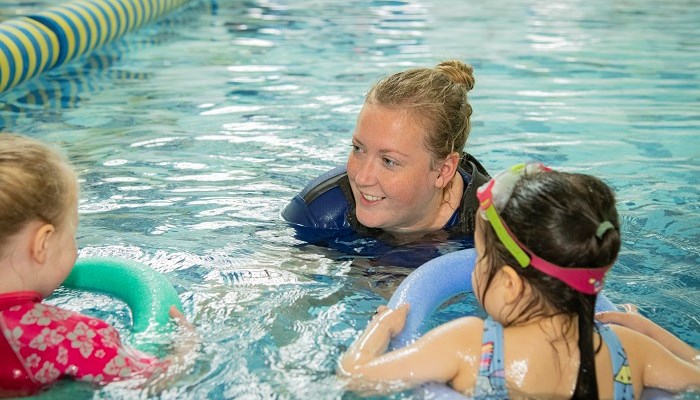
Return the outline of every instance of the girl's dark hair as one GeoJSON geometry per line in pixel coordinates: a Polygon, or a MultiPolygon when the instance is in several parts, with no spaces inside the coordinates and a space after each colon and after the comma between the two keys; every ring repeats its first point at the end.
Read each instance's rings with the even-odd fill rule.
{"type": "MultiPolygon", "coordinates": [[[[519,241],[540,257],[559,266],[573,268],[602,268],[610,265],[615,261],[620,248],[619,219],[612,190],[599,179],[588,175],[552,171],[525,176],[516,184],[511,197],[500,214],[502,218],[519,241]],[[600,224],[608,220],[615,228],[606,230],[599,239],[596,232],[600,224]]],[[[561,314],[578,315],[578,344],[580,355],[580,365],[573,399],[598,399],[594,355],[600,349],[593,349],[594,311],[596,296],[580,293],[559,280],[549,276],[532,267],[521,268],[515,259],[500,241],[488,222],[477,218],[484,238],[484,248],[489,254],[488,273],[481,293],[477,293],[483,304],[484,296],[498,269],[504,265],[518,266],[513,269],[533,288],[533,298],[524,309],[529,311],[522,315],[514,316],[513,322],[544,316],[561,314]]],[[[572,329],[570,324],[564,331],[572,329]]]]}

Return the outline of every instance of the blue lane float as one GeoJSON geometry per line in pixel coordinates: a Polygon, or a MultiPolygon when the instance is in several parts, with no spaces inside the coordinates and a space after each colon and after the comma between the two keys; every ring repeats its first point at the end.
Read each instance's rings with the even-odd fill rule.
{"type": "Polygon", "coordinates": [[[158,20],[167,14],[195,0],[75,0],[70,2],[0,23],[0,93],[28,80],[50,69],[63,65],[100,47],[142,26],[158,20]]]}
{"type": "MultiPolygon", "coordinates": [[[[172,327],[169,311],[173,305],[182,311],[182,304],[175,289],[165,276],[145,265],[132,260],[104,257],[92,257],[78,260],[72,271],[62,285],[68,288],[102,293],[124,301],[128,306],[132,315],[132,333],[137,336],[163,333],[169,331],[172,327]]],[[[147,348],[149,344],[140,345],[137,341],[134,346],[142,349],[147,348]]]]}
{"type": "MultiPolygon", "coordinates": [[[[424,264],[412,272],[401,284],[394,293],[388,303],[388,307],[395,308],[402,304],[410,304],[410,309],[403,331],[393,338],[389,346],[390,350],[398,349],[414,342],[428,330],[432,314],[447,301],[459,294],[472,291],[471,276],[477,257],[475,249],[466,249],[447,254],[436,258],[424,264]]],[[[428,383],[414,390],[414,394],[420,398],[447,400],[467,400],[467,397],[444,384],[428,383]]],[[[642,399],[651,400],[664,400],[674,398],[671,394],[662,390],[650,388],[646,388],[642,395],[642,399]]],[[[596,312],[617,310],[616,306],[601,292],[597,297],[595,308],[596,312]]]]}

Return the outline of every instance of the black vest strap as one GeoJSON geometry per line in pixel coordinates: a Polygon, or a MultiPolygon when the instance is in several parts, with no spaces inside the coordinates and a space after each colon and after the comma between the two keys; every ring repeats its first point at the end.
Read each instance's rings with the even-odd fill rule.
{"type": "Polygon", "coordinates": [[[472,179],[468,184],[463,194],[462,205],[462,221],[458,226],[458,230],[469,235],[473,235],[474,231],[476,214],[479,207],[479,203],[476,194],[477,189],[482,185],[490,180],[490,176],[486,170],[477,159],[467,152],[461,164],[461,168],[471,175],[472,179]]]}

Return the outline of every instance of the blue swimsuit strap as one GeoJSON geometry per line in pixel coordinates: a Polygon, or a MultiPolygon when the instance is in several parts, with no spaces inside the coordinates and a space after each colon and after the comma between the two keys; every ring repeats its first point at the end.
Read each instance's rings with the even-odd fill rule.
{"type": "MultiPolygon", "coordinates": [[[[474,398],[507,398],[508,394],[505,380],[504,367],[503,334],[503,326],[489,317],[484,322],[484,331],[482,341],[482,349],[479,372],[474,398]]],[[[616,334],[608,327],[597,323],[602,339],[608,347],[612,365],[614,384],[614,400],[634,400],[634,395],[629,365],[626,354],[616,334]]]]}
{"type": "Polygon", "coordinates": [[[616,334],[607,326],[596,322],[600,334],[602,339],[606,344],[610,353],[613,374],[614,386],[614,400],[621,400],[634,399],[634,394],[633,390],[631,373],[627,356],[616,334]]]}
{"type": "Polygon", "coordinates": [[[484,330],[482,340],[482,349],[479,373],[475,390],[474,398],[484,398],[493,399],[508,398],[508,393],[505,380],[504,365],[503,334],[503,326],[489,317],[484,322],[484,330]]]}

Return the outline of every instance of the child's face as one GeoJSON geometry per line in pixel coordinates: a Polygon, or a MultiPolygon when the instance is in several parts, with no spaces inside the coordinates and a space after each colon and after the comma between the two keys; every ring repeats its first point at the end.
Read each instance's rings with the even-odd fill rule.
{"type": "Polygon", "coordinates": [[[41,280],[42,286],[39,291],[44,297],[48,296],[59,286],[60,286],[72,270],[77,258],[76,234],[78,225],[77,194],[76,192],[69,211],[64,222],[58,226],[56,226],[56,230],[49,240],[50,251],[49,252],[46,267],[42,269],[43,276],[41,280]]]}

